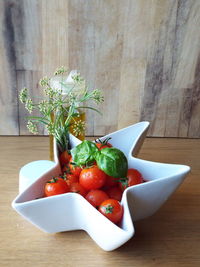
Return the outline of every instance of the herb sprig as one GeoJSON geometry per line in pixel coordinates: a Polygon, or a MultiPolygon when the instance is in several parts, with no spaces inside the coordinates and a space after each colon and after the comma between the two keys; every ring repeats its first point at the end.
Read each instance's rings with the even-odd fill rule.
{"type": "Polygon", "coordinates": [[[44,98],[40,101],[36,103],[29,96],[27,88],[23,88],[19,95],[20,102],[24,104],[27,110],[31,115],[35,110],[39,110],[40,116],[27,116],[28,122],[27,127],[31,133],[36,134],[38,133],[38,124],[40,123],[44,124],[49,134],[54,136],[58,145],[60,151],[68,150],[69,134],[70,125],[73,125],[73,133],[76,137],[85,131],[85,121],[78,119],[80,116],[80,109],[90,109],[100,113],[98,109],[86,104],[89,101],[99,104],[104,101],[101,91],[98,89],[89,90],[83,77],[78,72],[71,77],[73,82],[69,83],[64,82],[64,76],[68,71],[63,67],[59,67],[51,78],[47,77],[42,78],[39,83],[43,90],[44,94],[44,98]],[[54,82],[53,82],[57,75],[60,81],[56,86],[54,82]]]}

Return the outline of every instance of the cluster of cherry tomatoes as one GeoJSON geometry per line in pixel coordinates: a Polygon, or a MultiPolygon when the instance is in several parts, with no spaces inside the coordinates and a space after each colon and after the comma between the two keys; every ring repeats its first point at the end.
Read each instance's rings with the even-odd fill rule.
{"type": "MultiPolygon", "coordinates": [[[[84,167],[77,166],[75,165],[71,156],[66,150],[60,156],[59,160],[62,168],[62,173],[61,175],[50,180],[45,184],[45,196],[47,197],[59,194],[70,192],[78,193],[82,195],[88,202],[100,211],[100,212],[114,223],[118,223],[122,219],[123,213],[123,208],[120,203],[122,196],[123,191],[128,187],[134,185],[144,182],[141,173],[135,169],[128,169],[127,176],[126,178],[116,178],[109,176],[98,167],[95,162],[92,165],[84,167]]],[[[111,147],[111,144],[107,143],[107,144],[96,143],[96,145],[100,150],[106,147],[111,147]]]]}

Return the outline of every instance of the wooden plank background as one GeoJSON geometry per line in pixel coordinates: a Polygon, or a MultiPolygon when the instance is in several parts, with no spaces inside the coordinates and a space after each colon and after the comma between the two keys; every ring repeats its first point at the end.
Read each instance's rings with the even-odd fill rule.
{"type": "MultiPolygon", "coordinates": [[[[41,95],[41,90],[38,86],[38,80],[45,75],[49,75],[58,67],[63,65],[70,69],[78,69],[88,81],[90,87],[102,88],[105,96],[105,101],[101,108],[103,117],[88,111],[87,118],[88,123],[87,135],[102,135],[124,127],[142,120],[147,120],[151,122],[149,136],[172,137],[183,137],[200,138],[200,13],[200,0],[194,0],[67,0],[5,0],[0,2],[0,58],[1,62],[0,77],[0,135],[24,135],[28,134],[24,117],[26,113],[23,106],[18,101],[18,92],[23,86],[30,87],[32,95],[41,95]]],[[[39,134],[45,133],[42,126],[39,134]]]]}

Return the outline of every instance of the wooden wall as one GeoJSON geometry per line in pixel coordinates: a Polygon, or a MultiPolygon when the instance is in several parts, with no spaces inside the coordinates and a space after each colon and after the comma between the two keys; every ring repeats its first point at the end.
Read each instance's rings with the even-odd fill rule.
{"type": "MultiPolygon", "coordinates": [[[[41,95],[38,80],[45,75],[51,74],[55,68],[63,65],[71,69],[78,69],[89,82],[90,86],[102,88],[105,96],[105,101],[101,108],[103,112],[102,117],[91,112],[87,113],[88,126],[87,135],[102,135],[142,120],[147,120],[151,122],[149,136],[200,138],[200,0],[195,0],[67,0],[0,0],[0,58],[1,62],[0,77],[0,135],[21,135],[28,134],[24,117],[26,113],[23,106],[18,102],[18,91],[25,86],[30,88],[33,95],[41,95]]],[[[43,134],[42,126],[39,134],[43,134]]]]}

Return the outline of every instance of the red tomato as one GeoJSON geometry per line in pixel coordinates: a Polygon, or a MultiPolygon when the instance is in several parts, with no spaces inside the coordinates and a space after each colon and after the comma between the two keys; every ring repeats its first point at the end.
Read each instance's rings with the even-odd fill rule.
{"type": "Polygon", "coordinates": [[[108,193],[109,198],[115,199],[119,201],[121,201],[122,196],[122,192],[118,186],[113,186],[115,187],[112,187],[106,190],[107,195],[108,193]]]}
{"type": "Polygon", "coordinates": [[[113,199],[106,199],[108,200],[103,201],[100,206],[98,210],[106,217],[114,223],[118,223],[122,218],[123,214],[123,208],[121,204],[117,200],[113,199]]]}
{"type": "Polygon", "coordinates": [[[75,166],[73,163],[73,159],[71,158],[69,163],[70,173],[78,177],[79,177],[80,174],[82,170],[82,168],[78,166],[75,166]]]}
{"type": "Polygon", "coordinates": [[[111,147],[113,146],[108,142],[111,138],[106,138],[105,140],[101,140],[99,139],[95,140],[97,148],[100,150],[104,148],[111,147]]]}
{"type": "Polygon", "coordinates": [[[103,191],[98,189],[94,190],[92,190],[85,196],[87,197],[85,197],[88,202],[93,206],[97,208],[98,208],[103,201],[109,198],[107,194],[103,191]]]}
{"type": "Polygon", "coordinates": [[[62,178],[58,177],[56,178],[54,178],[49,181],[45,184],[45,190],[44,188],[45,194],[46,197],[60,194],[66,193],[70,191],[69,188],[69,187],[66,182],[62,178]]]}
{"type": "Polygon", "coordinates": [[[104,184],[106,179],[106,174],[95,165],[92,166],[88,168],[83,169],[80,174],[79,180],[80,184],[88,190],[92,190],[101,188],[104,184]]]}
{"type": "Polygon", "coordinates": [[[104,148],[111,147],[113,146],[109,143],[104,144],[102,143],[96,143],[96,145],[99,150],[100,150],[104,148]]]}
{"type": "Polygon", "coordinates": [[[127,187],[139,184],[143,182],[143,178],[141,173],[138,170],[134,169],[128,169],[127,175],[127,179],[125,178],[121,179],[120,186],[121,190],[124,191],[127,187]]]}
{"type": "Polygon", "coordinates": [[[105,185],[104,183],[104,188],[107,189],[111,187],[116,186],[118,184],[117,180],[118,182],[118,178],[117,178],[110,176],[107,175],[106,178],[105,185]]]}
{"type": "Polygon", "coordinates": [[[65,165],[65,164],[69,163],[71,156],[68,152],[69,151],[65,151],[61,153],[59,157],[60,162],[61,166],[65,165]]]}
{"type": "Polygon", "coordinates": [[[69,186],[73,183],[75,183],[79,181],[79,177],[78,177],[74,175],[69,173],[66,173],[63,175],[64,179],[68,185],[69,186]]]}
{"type": "Polygon", "coordinates": [[[86,196],[87,192],[87,191],[80,183],[76,182],[75,183],[71,183],[70,187],[70,191],[76,193],[78,193],[84,197],[86,196]]]}

